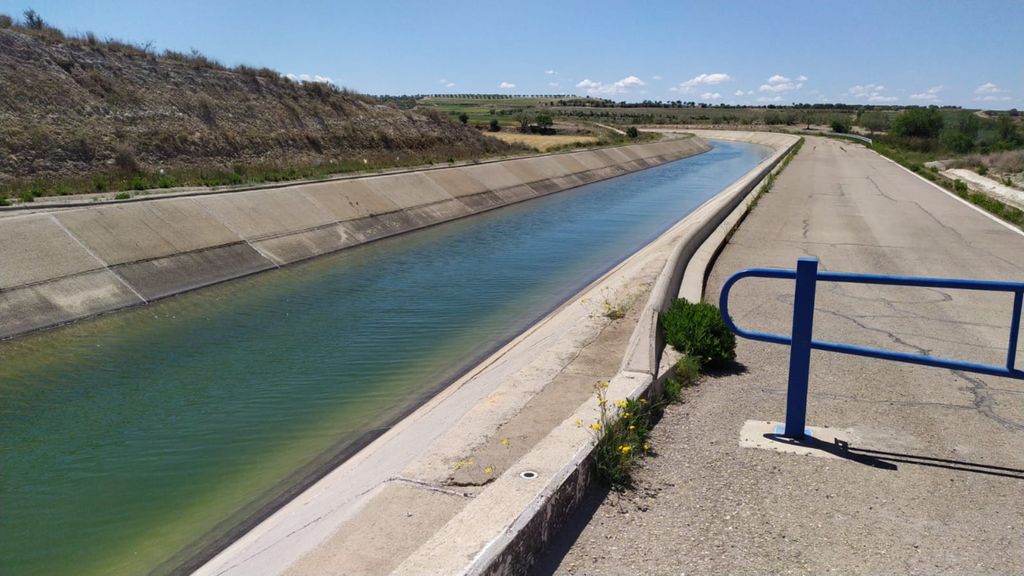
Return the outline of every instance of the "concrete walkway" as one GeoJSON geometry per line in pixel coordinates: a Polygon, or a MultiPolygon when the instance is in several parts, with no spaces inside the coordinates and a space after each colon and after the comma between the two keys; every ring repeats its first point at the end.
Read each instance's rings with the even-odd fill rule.
{"type": "MultiPolygon", "coordinates": [[[[707,378],[678,405],[671,407],[656,428],[653,442],[659,456],[645,460],[634,492],[596,496],[577,524],[535,572],[563,574],[1000,574],[1024,573],[1024,382],[815,351],[812,357],[808,425],[833,427],[849,444],[858,461],[788,454],[739,446],[740,431],[747,420],[783,421],[788,347],[740,340],[738,351],[740,370],[707,378]]],[[[712,270],[705,299],[716,301],[721,283],[736,270],[756,266],[793,268],[798,257],[818,256],[822,270],[1024,281],[1024,236],[861,146],[809,137],[802,151],[734,235],[712,270]]],[[[820,284],[814,325],[816,338],[993,363],[1005,357],[1011,297],[937,290],[820,284]]],[[[750,281],[732,290],[733,316],[741,326],[788,333],[792,311],[792,282],[750,281]]]]}

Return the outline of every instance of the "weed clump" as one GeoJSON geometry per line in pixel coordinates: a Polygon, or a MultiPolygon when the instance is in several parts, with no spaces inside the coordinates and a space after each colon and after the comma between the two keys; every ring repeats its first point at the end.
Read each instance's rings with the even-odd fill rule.
{"type": "Polygon", "coordinates": [[[699,361],[702,367],[716,368],[728,365],[735,360],[736,339],[726,326],[717,307],[707,303],[691,303],[684,299],[677,299],[671,306],[668,311],[659,315],[660,323],[664,331],[666,342],[678,351],[699,361]]]}
{"type": "Polygon", "coordinates": [[[663,393],[665,401],[671,403],[677,402],[681,399],[683,390],[692,387],[696,385],[700,377],[701,365],[699,360],[690,356],[683,356],[676,362],[673,376],[666,381],[663,393]]]}
{"type": "Polygon", "coordinates": [[[593,455],[597,474],[612,489],[621,490],[632,486],[632,469],[638,458],[646,454],[650,449],[648,442],[650,431],[650,413],[646,399],[628,399],[618,400],[610,407],[607,398],[608,382],[598,382],[595,386],[600,412],[599,419],[589,427],[599,436],[593,455]]]}

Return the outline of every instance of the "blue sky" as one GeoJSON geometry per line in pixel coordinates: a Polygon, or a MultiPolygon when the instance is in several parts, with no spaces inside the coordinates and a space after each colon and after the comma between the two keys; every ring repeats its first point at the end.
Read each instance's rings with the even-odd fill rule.
{"type": "Polygon", "coordinates": [[[293,0],[289,2],[218,0],[134,1],[0,0],[0,11],[15,15],[32,6],[49,22],[65,30],[86,32],[182,51],[194,48],[229,65],[242,63],[270,67],[287,74],[317,76],[366,93],[564,93],[607,97],[617,100],[674,99],[747,104],[809,102],[944,104],[997,109],[1024,108],[1024,1],[789,1],[617,2],[564,0],[500,2],[429,2],[293,0]]]}

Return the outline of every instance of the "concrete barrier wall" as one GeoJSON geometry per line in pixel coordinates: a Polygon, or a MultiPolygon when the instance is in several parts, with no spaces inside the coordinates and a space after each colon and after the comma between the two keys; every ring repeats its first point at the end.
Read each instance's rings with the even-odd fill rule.
{"type": "Polygon", "coordinates": [[[710,148],[702,139],[692,138],[623,147],[550,155],[465,166],[255,190],[163,198],[34,213],[0,219],[0,339],[134,305],[340,250],[345,248],[470,215],[704,152],[710,148]]]}

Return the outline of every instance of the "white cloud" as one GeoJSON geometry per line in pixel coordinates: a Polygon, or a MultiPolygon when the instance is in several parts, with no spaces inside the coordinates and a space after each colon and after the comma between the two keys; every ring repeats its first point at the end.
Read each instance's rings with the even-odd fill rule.
{"type": "Polygon", "coordinates": [[[660,75],[655,75],[651,77],[653,81],[660,81],[664,78],[660,75]]]}
{"type": "Polygon", "coordinates": [[[561,85],[557,82],[549,82],[548,85],[550,87],[558,87],[561,85]]]}
{"type": "Polygon", "coordinates": [[[803,87],[803,82],[807,80],[807,76],[801,75],[794,81],[788,77],[776,74],[767,79],[767,84],[762,84],[759,88],[759,92],[778,94],[784,94],[791,91],[797,90],[803,87]]]}
{"type": "Polygon", "coordinates": [[[939,94],[944,90],[944,86],[941,85],[932,87],[925,91],[920,93],[910,95],[909,98],[912,100],[935,102],[939,101],[939,94]]]}
{"type": "Polygon", "coordinates": [[[457,85],[453,82],[449,82],[445,84],[446,87],[451,88],[456,86],[457,85]]]}
{"type": "Polygon", "coordinates": [[[721,94],[716,92],[705,92],[700,95],[701,100],[717,100],[721,99],[721,94]]]}
{"type": "Polygon", "coordinates": [[[557,75],[557,73],[556,71],[552,69],[549,69],[544,72],[547,75],[557,75]]]}
{"type": "Polygon", "coordinates": [[[504,81],[499,84],[499,88],[504,89],[513,89],[517,86],[513,83],[512,83],[504,81]]]}
{"type": "Polygon", "coordinates": [[[289,73],[284,76],[294,81],[307,82],[322,83],[333,84],[333,81],[330,77],[318,75],[298,74],[289,73]]]}
{"type": "Polygon", "coordinates": [[[627,92],[635,88],[641,87],[647,84],[633,74],[622,79],[612,83],[604,83],[585,79],[576,84],[576,87],[582,89],[592,95],[612,95],[627,92]]]}
{"type": "Polygon", "coordinates": [[[1010,101],[1012,98],[1006,95],[995,95],[990,94],[982,96],[976,97],[973,100],[978,101],[994,102],[999,101],[1010,101]]]}
{"type": "Polygon", "coordinates": [[[447,84],[448,82],[449,81],[445,78],[441,78],[440,80],[439,78],[439,83],[442,84],[447,84]]]}
{"type": "Polygon", "coordinates": [[[864,99],[870,102],[883,103],[896,101],[898,98],[894,96],[889,96],[884,93],[886,89],[884,85],[868,84],[864,85],[857,85],[853,86],[848,89],[847,95],[855,99],[864,99]]]}
{"type": "Polygon", "coordinates": [[[746,93],[742,90],[737,90],[734,94],[734,96],[740,97],[738,96],[744,96],[746,93]]]}
{"type": "Polygon", "coordinates": [[[984,101],[988,102],[1003,101],[1008,101],[1012,99],[1007,90],[1001,89],[995,83],[988,82],[977,87],[974,91],[977,96],[973,99],[976,101],[984,101]]]}
{"type": "Polygon", "coordinates": [[[678,85],[671,88],[670,90],[687,94],[695,92],[699,86],[707,86],[720,84],[731,80],[732,78],[727,73],[713,73],[711,74],[703,73],[693,78],[683,82],[678,85]]]}

